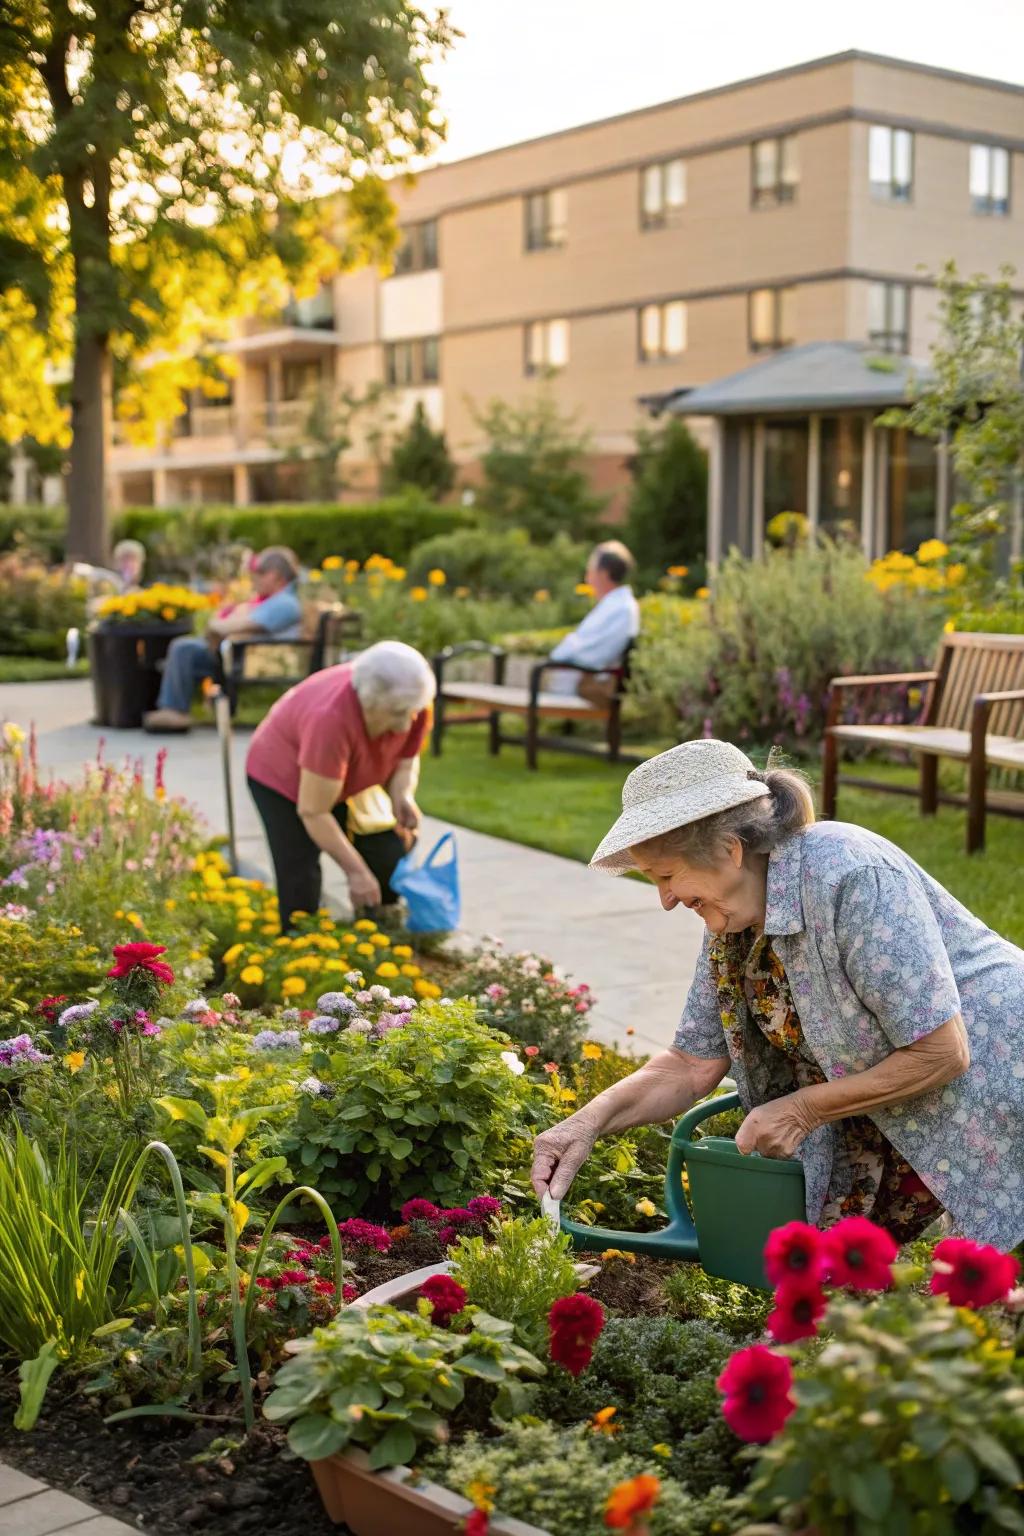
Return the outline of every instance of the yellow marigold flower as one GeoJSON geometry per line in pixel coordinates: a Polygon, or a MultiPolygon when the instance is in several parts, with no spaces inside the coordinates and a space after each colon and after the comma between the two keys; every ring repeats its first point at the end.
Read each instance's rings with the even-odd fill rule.
{"type": "Polygon", "coordinates": [[[164,904],[166,911],[171,912],[175,910],[178,902],[173,898],[168,898],[164,904]]]}
{"type": "Polygon", "coordinates": [[[143,922],[139,914],[132,912],[127,915],[126,921],[132,926],[138,930],[143,928],[143,922]]]}
{"type": "Polygon", "coordinates": [[[375,956],[375,950],[373,945],[369,943],[360,943],[356,948],[356,953],[371,958],[375,956]]]}
{"type": "Polygon", "coordinates": [[[620,1260],[630,1264],[635,1264],[636,1258],[634,1254],[625,1250],[614,1248],[610,1248],[603,1251],[600,1256],[603,1261],[620,1260]]]}
{"type": "Polygon", "coordinates": [[[406,959],[411,958],[413,951],[412,947],[407,945],[396,945],[393,949],[393,954],[400,959],[406,959]]]}
{"type": "Polygon", "coordinates": [[[246,964],[251,965],[258,965],[263,961],[264,957],[263,952],[255,951],[248,956],[246,964]]]}
{"type": "Polygon", "coordinates": [[[240,943],[236,943],[229,948],[222,956],[222,962],[226,965],[231,965],[238,957],[241,953],[244,946],[240,943]]]}
{"type": "Polygon", "coordinates": [[[695,595],[697,599],[704,600],[708,599],[710,596],[710,588],[703,586],[696,590],[695,595]]]}
{"type": "Polygon", "coordinates": [[[166,605],[160,610],[161,616],[166,621],[171,622],[178,616],[175,609],[166,605]]]}
{"type": "Polygon", "coordinates": [[[494,1508],[494,1495],[496,1491],[495,1486],[477,1479],[466,1486],[466,1495],[477,1509],[485,1513],[491,1513],[494,1508]]]}
{"type": "Polygon", "coordinates": [[[921,563],[931,563],[945,558],[949,553],[949,548],[941,539],[933,538],[923,542],[919,547],[917,553],[917,560],[921,563]]]}
{"type": "Polygon", "coordinates": [[[593,596],[594,590],[589,583],[583,582],[575,585],[575,594],[581,596],[593,596]]]}
{"type": "Polygon", "coordinates": [[[237,928],[238,932],[243,933],[247,933],[251,931],[252,927],[252,922],[247,920],[238,923],[237,928]]]}
{"type": "Polygon", "coordinates": [[[582,1054],[585,1059],[592,1060],[598,1060],[602,1058],[603,1054],[603,1050],[597,1043],[590,1041],[585,1041],[582,1046],[582,1054]]]}
{"type": "Polygon", "coordinates": [[[547,602],[550,598],[550,591],[547,589],[537,589],[533,595],[533,600],[538,603],[547,602]]]}
{"type": "Polygon", "coordinates": [[[689,568],[685,565],[672,565],[667,568],[667,573],[670,577],[678,579],[685,577],[688,573],[689,568]]]}
{"type": "Polygon", "coordinates": [[[6,722],[3,727],[3,737],[5,745],[12,747],[18,747],[26,741],[26,733],[22,728],[13,722],[6,722]]]}
{"type": "Polygon", "coordinates": [[[664,1459],[670,1458],[672,1454],[672,1450],[670,1446],[664,1442],[660,1442],[651,1447],[652,1453],[664,1459]]]}
{"type": "Polygon", "coordinates": [[[609,1436],[617,1433],[620,1426],[613,1424],[612,1421],[618,1410],[616,1406],[608,1406],[597,1411],[592,1417],[592,1426],[595,1431],[609,1436]]]}
{"type": "Polygon", "coordinates": [[[470,588],[465,586],[459,586],[454,589],[454,596],[459,599],[463,599],[468,598],[471,594],[470,588]]]}
{"type": "Polygon", "coordinates": [[[385,934],[377,933],[370,937],[370,943],[379,948],[386,948],[390,946],[390,941],[385,934]]]}
{"type": "Polygon", "coordinates": [[[354,922],[354,929],[358,932],[368,933],[377,931],[377,924],[370,919],[364,918],[354,922]]]}
{"type": "Polygon", "coordinates": [[[413,990],[420,997],[426,999],[435,999],[442,995],[441,988],[425,978],[419,978],[414,983],[413,990]]]}
{"type": "Polygon", "coordinates": [[[83,1051],[74,1051],[66,1055],[63,1059],[64,1064],[72,1075],[76,1074],[84,1065],[86,1058],[86,1053],[83,1051]]]}
{"type": "Polygon", "coordinates": [[[282,982],[282,995],[286,997],[298,996],[304,993],[307,988],[307,984],[305,980],[300,977],[294,976],[289,976],[282,982]]]}
{"type": "Polygon", "coordinates": [[[118,920],[123,919],[125,915],[123,909],[115,909],[114,918],[118,920]]]}
{"type": "Polygon", "coordinates": [[[656,1213],[656,1207],[652,1201],[646,1197],[636,1202],[635,1211],[639,1214],[648,1218],[653,1217],[656,1213]]]}
{"type": "Polygon", "coordinates": [[[325,558],[322,562],[322,570],[336,570],[342,568],[343,564],[342,556],[332,555],[325,558]]]}
{"type": "Polygon", "coordinates": [[[427,578],[429,585],[436,587],[443,587],[447,582],[447,577],[445,571],[439,568],[434,568],[429,571],[427,578]]]}
{"type": "Polygon", "coordinates": [[[242,969],[240,975],[240,979],[243,983],[254,986],[262,984],[264,980],[264,972],[260,966],[256,965],[249,965],[242,969]]]}
{"type": "Polygon", "coordinates": [[[411,978],[415,978],[421,976],[422,972],[420,967],[414,964],[406,963],[401,966],[401,974],[406,977],[411,978]]]}
{"type": "Polygon", "coordinates": [[[261,927],[260,932],[266,936],[272,936],[277,933],[278,929],[276,924],[266,924],[261,927]]]}
{"type": "Polygon", "coordinates": [[[411,599],[416,602],[421,602],[427,600],[428,596],[428,590],[420,585],[411,589],[409,595],[411,599]]]}
{"type": "Polygon", "coordinates": [[[377,967],[376,973],[378,977],[385,979],[397,978],[400,974],[397,966],[392,961],[384,961],[381,965],[377,967]]]}
{"type": "Polygon", "coordinates": [[[274,940],[274,947],[291,947],[292,942],[289,936],[283,933],[274,940]]]}
{"type": "Polygon", "coordinates": [[[577,1099],[577,1093],[571,1088],[564,1088],[560,1090],[558,1097],[562,1102],[575,1102],[577,1099]]]}
{"type": "Polygon", "coordinates": [[[322,579],[322,571],[315,569],[311,569],[308,573],[308,578],[311,583],[319,583],[322,579]]]}

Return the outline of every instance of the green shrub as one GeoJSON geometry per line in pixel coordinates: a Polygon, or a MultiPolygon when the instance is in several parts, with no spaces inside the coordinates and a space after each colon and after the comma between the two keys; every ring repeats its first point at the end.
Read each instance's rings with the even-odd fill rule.
{"type": "Polygon", "coordinates": [[[439,507],[418,496],[406,496],[374,504],[270,504],[241,507],[137,508],[125,510],[115,522],[115,536],[136,538],[146,545],[149,560],[146,571],[150,576],[189,569],[182,561],[200,548],[224,542],[243,543],[256,549],[272,544],[288,545],[304,564],[317,565],[326,557],[337,554],[362,562],[375,553],[383,552],[402,562],[416,545],[435,535],[454,531],[466,523],[468,514],[459,507],[439,507]]]}
{"type": "Polygon", "coordinates": [[[671,417],[658,429],[639,432],[637,451],[629,466],[634,483],[629,500],[625,538],[643,573],[653,580],[659,577],[671,566],[686,565],[690,591],[700,585],[704,579],[707,519],[707,456],[681,419],[671,417]]]}
{"type": "Polygon", "coordinates": [[[810,746],[821,734],[830,678],[841,674],[911,670],[930,660],[945,617],[940,601],[899,587],[883,592],[865,578],[866,564],[859,550],[827,543],[774,553],[753,562],[735,552],[723,563],[712,598],[691,623],[645,623],[634,658],[632,690],[642,708],[676,714],[681,739],[708,734],[740,743],[753,742],[810,746]]]}
{"type": "Polygon", "coordinates": [[[476,416],[476,424],[487,443],[479,461],[483,475],[479,503],[500,527],[524,529],[536,542],[549,542],[560,532],[574,539],[589,539],[596,533],[598,516],[607,500],[592,491],[584,465],[591,446],[588,435],[579,431],[575,419],[562,413],[552,393],[547,390],[516,405],[492,399],[476,416]]]}
{"type": "Polygon", "coordinates": [[[431,427],[424,405],[420,400],[404,432],[394,442],[386,472],[388,484],[398,490],[412,486],[431,496],[440,497],[450,492],[455,482],[456,468],[451,458],[445,434],[431,427]]]}
{"type": "Polygon", "coordinates": [[[554,1301],[577,1291],[577,1279],[569,1237],[554,1231],[546,1217],[540,1216],[533,1219],[516,1218],[496,1225],[490,1238],[462,1236],[451,1251],[452,1277],[467,1290],[470,1303],[513,1324],[515,1340],[538,1356],[546,1353],[548,1334],[547,1316],[554,1301]]]}
{"type": "Polygon", "coordinates": [[[423,1303],[424,1313],[399,1311],[391,1307],[349,1308],[332,1323],[300,1341],[294,1357],[277,1372],[274,1389],[264,1403],[264,1415],[273,1422],[289,1423],[288,1444],[297,1457],[317,1461],[355,1444],[369,1451],[371,1469],[408,1464],[419,1448],[443,1439],[448,1421],[464,1401],[467,1382],[478,1381],[500,1389],[519,1374],[539,1375],[541,1363],[512,1343],[510,1325],[480,1313],[473,1317],[471,1330],[463,1332],[431,1325],[429,1303],[423,1303]]]}
{"type": "Polygon", "coordinates": [[[589,1368],[576,1379],[555,1372],[538,1386],[538,1411],[563,1424],[590,1417],[604,1407],[617,1407],[615,1444],[620,1451],[649,1456],[652,1446],[664,1447],[663,1469],[700,1494],[718,1486],[738,1488],[744,1480],[737,1460],[743,1448],[722,1419],[716,1381],[735,1347],[734,1340],[706,1322],[655,1318],[609,1318],[597,1342],[589,1368]]]}
{"type": "MultiPolygon", "coordinates": [[[[47,921],[44,916],[0,917],[0,1020],[16,1003],[32,1012],[46,996],[61,994],[76,998],[98,982],[108,964],[105,954],[88,942],[77,925],[47,921]]],[[[17,892],[4,892],[15,907],[17,892]]]]}
{"type": "Polygon", "coordinates": [[[287,1154],[293,1169],[323,1192],[340,1219],[370,1210],[386,1218],[412,1196],[422,1196],[446,1206],[501,1185],[503,1171],[525,1158],[530,1131],[526,1121],[527,1102],[540,1091],[514,1075],[502,1058],[503,1041],[477,1021],[471,1003],[420,1005],[409,1027],[389,1030],[377,1041],[347,1028],[308,1060],[310,1069],[334,1096],[304,1100],[275,1148],[287,1154]]]}
{"type": "Polygon", "coordinates": [[[677,1481],[665,1477],[665,1466],[657,1454],[624,1454],[618,1438],[600,1435],[583,1426],[563,1430],[550,1424],[512,1424],[497,1438],[484,1440],[475,1434],[436,1452],[423,1464],[426,1475],[469,1498],[483,1488],[492,1489],[497,1515],[518,1518],[555,1536],[593,1536],[606,1529],[605,1514],[608,1497],[615,1485],[643,1472],[661,1477],[658,1500],[642,1526],[653,1536],[708,1536],[734,1529],[728,1496],[722,1488],[697,1499],[677,1481]]]}
{"type": "Polygon", "coordinates": [[[86,619],[87,584],[63,570],[50,569],[39,559],[12,552],[0,557],[0,654],[60,659],[65,656],[65,637],[68,627],[83,627],[86,619]]]}
{"type": "Polygon", "coordinates": [[[444,570],[451,587],[466,586],[478,596],[504,597],[526,602],[543,590],[558,596],[570,595],[583,578],[590,547],[560,535],[544,546],[531,543],[525,532],[517,528],[491,529],[465,528],[430,539],[412,551],[409,561],[410,581],[423,583],[432,569],[444,570]]]}
{"type": "Polygon", "coordinates": [[[664,1288],[669,1307],[674,1315],[683,1319],[698,1319],[706,1321],[737,1339],[749,1338],[760,1333],[774,1301],[768,1293],[710,1275],[698,1263],[680,1264],[666,1280],[664,1288]]]}
{"type": "Polygon", "coordinates": [[[64,506],[47,507],[37,504],[22,506],[7,504],[0,506],[0,552],[15,550],[35,555],[49,564],[56,564],[63,560],[67,512],[64,506]]]}

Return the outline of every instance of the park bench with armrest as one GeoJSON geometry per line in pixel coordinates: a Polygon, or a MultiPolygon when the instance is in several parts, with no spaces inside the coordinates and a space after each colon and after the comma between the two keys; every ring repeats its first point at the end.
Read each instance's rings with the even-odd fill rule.
{"type": "Polygon", "coordinates": [[[839,773],[839,750],[844,741],[869,747],[900,748],[919,757],[919,801],[922,815],[935,814],[940,802],[967,805],[967,852],[983,849],[987,811],[1024,817],[1024,794],[1015,788],[989,784],[990,772],[999,771],[1002,779],[1024,771],[1024,635],[951,632],[942,636],[935,668],[929,671],[834,678],[831,683],[823,746],[823,813],[828,819],[836,815],[838,784],[846,783],[884,792],[913,793],[909,786],[839,773]],[[940,793],[937,768],[941,757],[964,763],[967,779],[966,793],[940,793]],[[920,688],[924,702],[917,719],[895,724],[891,718],[895,694],[903,694],[904,713],[909,714],[909,689],[920,688]],[[885,701],[887,718],[876,722],[843,720],[844,711],[855,701],[866,712],[880,696],[885,701]]]}
{"type": "Polygon", "coordinates": [[[507,653],[502,647],[484,642],[468,642],[447,647],[433,659],[437,688],[431,747],[435,756],[441,755],[444,731],[451,726],[474,723],[489,724],[489,751],[496,756],[502,745],[525,746],[527,767],[537,769],[539,748],[590,755],[602,755],[615,762],[627,760],[621,749],[621,708],[629,673],[629,646],[616,668],[593,668],[548,658],[532,665],[526,688],[505,683],[507,653]],[[614,679],[608,702],[594,703],[576,694],[557,693],[543,688],[545,673],[558,670],[614,679]],[[596,721],[605,725],[605,751],[568,735],[541,736],[541,720],[596,721]],[[445,676],[445,668],[459,657],[473,654],[491,656],[491,681],[457,681],[445,676]],[[502,734],[501,717],[504,713],[524,717],[527,726],[523,737],[502,734]],[[450,715],[448,705],[471,706],[450,715]]]}
{"type": "Polygon", "coordinates": [[[292,686],[338,659],[337,654],[348,640],[359,641],[363,633],[363,619],[360,613],[335,606],[318,605],[304,617],[305,634],[289,638],[255,634],[226,638],[219,647],[221,675],[217,679],[229,701],[232,714],[236,711],[240,692],[245,688],[269,684],[285,688],[292,686]]]}

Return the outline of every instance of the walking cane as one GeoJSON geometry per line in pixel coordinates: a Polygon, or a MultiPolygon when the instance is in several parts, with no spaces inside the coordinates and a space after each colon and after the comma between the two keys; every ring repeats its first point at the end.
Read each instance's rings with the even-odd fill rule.
{"type": "MultiPolygon", "coordinates": [[[[239,871],[236,841],[232,772],[232,729],[230,697],[222,682],[217,688],[214,695],[214,712],[221,749],[229,859],[232,874],[237,876],[239,871]]],[[[223,642],[221,649],[223,676],[228,676],[231,663],[231,643],[229,639],[223,642]]]]}

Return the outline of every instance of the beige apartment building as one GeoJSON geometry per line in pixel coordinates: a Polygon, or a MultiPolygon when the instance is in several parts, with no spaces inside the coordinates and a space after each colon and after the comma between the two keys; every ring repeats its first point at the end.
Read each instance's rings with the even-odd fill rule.
{"type": "MultiPolygon", "coordinates": [[[[851,340],[925,361],[936,330],[936,291],[929,277],[952,257],[963,272],[995,274],[1007,262],[1024,269],[1024,87],[851,51],[435,168],[394,189],[404,240],[393,275],[366,269],[343,276],[314,300],[295,303],[275,328],[251,328],[233,344],[239,367],[228,402],[194,402],[157,451],[118,445],[112,456],[113,492],[118,502],[261,501],[303,494],[301,445],[313,396],[386,380],[396,423],[422,402],[469,478],[480,446],[475,411],[493,397],[516,401],[543,384],[590,431],[596,484],[621,487],[645,402],[719,381],[778,350],[807,343],[851,340]]],[[[377,468],[357,446],[345,465],[346,496],[374,490],[377,468]]]]}

